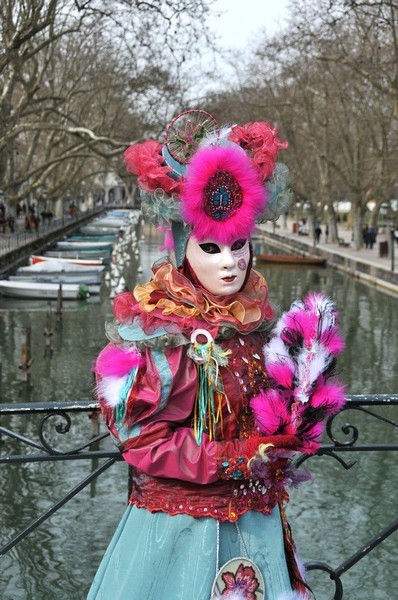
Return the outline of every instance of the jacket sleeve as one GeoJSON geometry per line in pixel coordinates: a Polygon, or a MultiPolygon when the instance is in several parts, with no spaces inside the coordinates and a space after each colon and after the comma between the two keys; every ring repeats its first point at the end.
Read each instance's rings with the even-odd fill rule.
{"type": "MultiPolygon", "coordinates": [[[[197,373],[195,363],[186,357],[186,349],[181,346],[164,351],[147,349],[144,356],[140,356],[134,366],[121,376],[116,377],[114,371],[109,369],[107,353],[112,353],[117,358],[116,352],[124,352],[113,347],[106,349],[97,361],[98,395],[106,424],[127,463],[151,476],[171,478],[202,484],[210,483],[221,479],[240,479],[250,477],[251,473],[247,463],[255,453],[260,443],[267,443],[267,439],[261,437],[242,440],[235,439],[223,442],[210,441],[207,435],[203,435],[200,446],[196,441],[190,421],[192,415],[197,387],[197,373]]],[[[126,356],[121,353],[119,363],[126,364],[126,356]]]]}
{"type": "Polygon", "coordinates": [[[197,385],[197,373],[195,363],[186,357],[186,350],[182,345],[176,348],[161,350],[148,348],[141,356],[135,351],[136,361],[129,362],[126,358],[126,351],[109,344],[98,357],[96,365],[97,391],[105,423],[124,458],[129,464],[153,476],[175,478],[200,483],[206,483],[218,480],[216,457],[217,444],[208,440],[207,436],[203,436],[202,445],[197,444],[189,420],[193,409],[197,385]],[[110,363],[124,365],[119,369],[110,363]]]}

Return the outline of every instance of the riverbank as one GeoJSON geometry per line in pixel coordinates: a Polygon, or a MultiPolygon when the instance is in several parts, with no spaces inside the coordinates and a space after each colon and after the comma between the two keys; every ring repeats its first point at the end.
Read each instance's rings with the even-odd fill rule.
{"type": "Polygon", "coordinates": [[[300,256],[313,256],[325,258],[329,267],[341,271],[386,291],[398,294],[398,246],[394,245],[395,259],[394,271],[392,270],[391,243],[386,234],[378,235],[377,240],[372,249],[363,248],[359,250],[355,250],[352,238],[352,231],[343,226],[339,227],[339,243],[332,243],[326,240],[323,232],[319,243],[315,244],[313,238],[308,235],[300,235],[295,231],[293,221],[289,219],[283,222],[282,218],[275,224],[268,222],[258,226],[257,231],[264,239],[283,253],[293,253],[300,256]],[[388,255],[382,255],[386,249],[386,243],[388,243],[388,255]]]}
{"type": "MultiPolygon", "coordinates": [[[[392,271],[391,242],[387,238],[386,234],[379,234],[373,248],[356,250],[353,245],[351,230],[342,225],[339,229],[339,237],[340,243],[332,243],[325,239],[324,230],[319,243],[315,244],[312,236],[300,235],[295,232],[293,220],[280,218],[276,224],[269,222],[258,226],[257,231],[264,241],[270,243],[282,253],[293,253],[299,256],[314,256],[326,259],[327,265],[332,268],[346,273],[354,277],[384,290],[398,295],[398,245],[395,246],[395,267],[392,271]],[[388,243],[388,255],[381,255],[381,251],[386,249],[388,243]]],[[[4,277],[26,261],[32,253],[40,253],[62,236],[66,235],[98,214],[104,211],[106,207],[101,206],[72,217],[68,216],[45,225],[41,225],[38,231],[7,234],[0,233],[0,277],[4,277]]]]}
{"type": "Polygon", "coordinates": [[[4,277],[23,263],[26,262],[31,254],[39,254],[61,237],[70,233],[97,215],[103,212],[108,207],[100,206],[77,214],[73,216],[69,215],[58,219],[54,219],[50,222],[40,225],[37,231],[17,231],[13,233],[0,233],[0,277],[4,277]]]}

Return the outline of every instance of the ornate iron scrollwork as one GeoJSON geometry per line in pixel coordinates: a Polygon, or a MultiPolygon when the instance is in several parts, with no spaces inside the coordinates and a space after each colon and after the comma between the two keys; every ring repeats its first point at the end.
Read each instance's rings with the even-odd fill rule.
{"type": "Polygon", "coordinates": [[[357,427],[349,423],[345,423],[341,426],[341,430],[343,434],[347,436],[351,433],[351,438],[345,441],[341,441],[333,434],[332,429],[337,415],[333,415],[327,420],[326,427],[326,432],[330,440],[337,446],[352,446],[358,441],[359,435],[359,431],[357,427]]]}
{"type": "MultiPolygon", "coordinates": [[[[62,451],[55,448],[45,439],[45,432],[44,432],[46,423],[51,419],[55,417],[59,417],[64,419],[65,423],[57,421],[54,426],[54,430],[59,434],[64,435],[70,431],[71,423],[71,419],[68,413],[61,411],[55,411],[57,412],[52,412],[44,416],[39,425],[39,429],[38,434],[43,447],[49,454],[58,455],[65,454],[65,451],[62,451]]],[[[69,450],[69,454],[76,453],[76,449],[74,450],[69,450]]]]}
{"type": "Polygon", "coordinates": [[[329,574],[330,578],[334,583],[335,587],[335,592],[332,600],[341,600],[343,597],[343,585],[341,581],[340,577],[336,570],[331,567],[325,563],[316,561],[305,563],[305,567],[308,572],[311,571],[318,570],[323,571],[329,574]]]}

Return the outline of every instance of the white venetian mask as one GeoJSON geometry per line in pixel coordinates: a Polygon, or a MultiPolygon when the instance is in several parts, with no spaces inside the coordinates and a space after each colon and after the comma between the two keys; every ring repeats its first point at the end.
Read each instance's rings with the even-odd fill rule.
{"type": "Polygon", "coordinates": [[[250,248],[248,239],[238,239],[231,245],[222,244],[208,238],[199,243],[192,234],[188,241],[186,252],[187,258],[200,283],[203,287],[214,295],[219,296],[225,296],[233,294],[239,291],[244,283],[250,258],[250,248]]]}

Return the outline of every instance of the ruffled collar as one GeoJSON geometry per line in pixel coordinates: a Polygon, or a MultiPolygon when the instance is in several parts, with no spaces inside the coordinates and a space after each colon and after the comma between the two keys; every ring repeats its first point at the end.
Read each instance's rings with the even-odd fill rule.
{"type": "Polygon", "coordinates": [[[163,260],[153,266],[153,278],[143,285],[136,286],[133,293],[128,292],[118,295],[114,302],[114,313],[117,320],[124,324],[137,323],[148,336],[160,327],[172,334],[182,333],[188,337],[195,329],[204,328],[216,339],[220,328],[228,327],[241,333],[248,333],[257,329],[266,321],[272,320],[275,316],[274,311],[268,301],[268,287],[263,277],[252,269],[244,289],[232,296],[222,298],[214,296],[205,290],[195,288],[192,283],[167,260],[163,260]]]}

